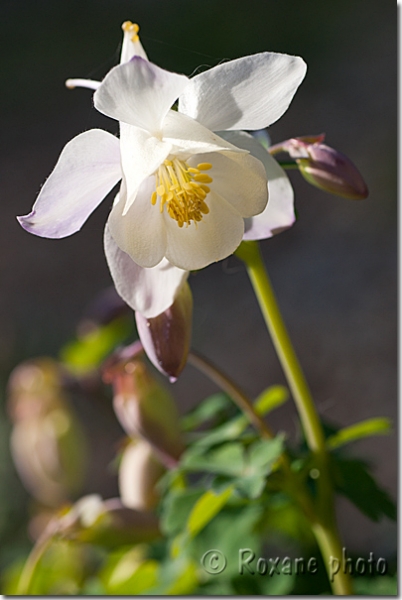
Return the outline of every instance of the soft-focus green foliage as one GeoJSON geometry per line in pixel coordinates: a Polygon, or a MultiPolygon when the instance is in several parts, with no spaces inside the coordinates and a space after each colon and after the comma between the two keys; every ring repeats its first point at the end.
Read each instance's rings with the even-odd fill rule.
{"type": "MultiPolygon", "coordinates": [[[[162,534],[147,541],[122,542],[112,548],[98,536],[87,536],[87,542],[80,541],[80,535],[75,535],[74,541],[63,541],[63,533],[52,540],[36,566],[28,594],[141,595],[230,595],[244,594],[266,595],[313,594],[328,593],[328,581],[308,522],[290,488],[285,484],[278,460],[286,448],[283,435],[262,441],[226,395],[215,395],[208,398],[182,420],[191,439],[178,465],[161,479],[158,488],[162,495],[157,511],[162,534]],[[316,556],[318,572],[311,576],[293,566],[290,558],[282,555],[281,547],[290,547],[293,555],[305,560],[316,556]],[[245,568],[240,574],[239,552],[242,548],[255,555],[249,571],[245,568]],[[287,567],[271,573],[273,561],[278,555],[287,567]],[[256,567],[259,556],[267,563],[265,574],[256,567]],[[194,428],[209,423],[208,429],[195,435],[194,428]],[[224,560],[224,568],[220,569],[219,560],[224,560]]],[[[385,491],[378,486],[363,462],[337,454],[332,455],[332,473],[339,492],[347,496],[365,514],[376,521],[382,516],[395,518],[395,507],[385,491]]],[[[356,579],[356,594],[393,595],[396,583],[392,576],[377,576],[356,579]]],[[[303,445],[291,449],[291,469],[309,486],[311,461],[303,445]]],[[[286,390],[277,386],[264,391],[255,402],[261,415],[286,400],[286,390]]],[[[15,595],[23,565],[19,560],[4,575],[4,592],[15,595]]],[[[97,520],[88,525],[85,532],[96,526],[97,520]]],[[[338,439],[332,428],[329,439],[338,439]]]]}
{"type": "Polygon", "coordinates": [[[398,596],[398,583],[396,575],[392,577],[388,576],[383,576],[369,579],[361,577],[356,578],[354,583],[356,595],[371,595],[379,597],[384,596],[398,596]]]}
{"type": "Polygon", "coordinates": [[[327,445],[331,450],[363,438],[375,435],[385,435],[390,433],[392,425],[391,420],[384,418],[372,418],[342,429],[327,439],[327,445]]]}
{"type": "Polygon", "coordinates": [[[133,331],[133,319],[125,316],[114,320],[106,325],[102,325],[91,328],[90,331],[84,334],[77,339],[64,346],[61,352],[62,361],[69,370],[76,375],[83,375],[96,368],[101,363],[103,359],[113,351],[115,347],[129,338],[133,331]]]}
{"type": "Polygon", "coordinates": [[[379,486],[369,471],[369,467],[362,460],[341,458],[338,457],[333,459],[332,466],[333,476],[337,490],[344,495],[352,502],[368,517],[374,521],[377,521],[384,516],[396,521],[396,506],[386,491],[379,486]]]}

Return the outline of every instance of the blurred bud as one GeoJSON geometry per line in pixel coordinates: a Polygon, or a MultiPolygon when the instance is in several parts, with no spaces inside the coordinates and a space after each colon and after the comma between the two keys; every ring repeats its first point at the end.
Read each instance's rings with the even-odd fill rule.
{"type": "Polygon", "coordinates": [[[296,162],[303,177],[311,184],[327,192],[355,200],[363,199],[368,196],[368,189],[358,169],[348,157],[334,149],[329,147],[322,143],[325,136],[322,134],[318,136],[307,136],[288,140],[282,146],[296,162]]]}
{"type": "Polygon", "coordinates": [[[13,370],[8,383],[8,410],[14,425],[11,435],[11,452],[16,469],[25,487],[38,501],[49,507],[55,507],[68,500],[80,490],[83,480],[86,462],[86,449],[84,437],[80,427],[68,404],[61,385],[61,373],[57,362],[46,358],[24,362],[13,370]]]}
{"type": "Polygon", "coordinates": [[[186,364],[191,338],[192,312],[193,303],[190,287],[186,281],[180,288],[173,304],[164,312],[153,318],[146,318],[141,313],[136,312],[137,329],[145,351],[151,361],[158,370],[169,377],[171,382],[175,381],[186,364]]]}
{"type": "Polygon", "coordinates": [[[122,299],[118,294],[114,286],[111,286],[98,293],[87,309],[85,314],[85,318],[91,321],[96,325],[104,325],[125,314],[131,314],[131,309],[122,299]]]}
{"type": "Polygon", "coordinates": [[[122,503],[129,508],[140,510],[152,510],[157,504],[159,497],[155,487],[157,482],[165,471],[161,464],[156,458],[150,444],[143,440],[133,440],[125,448],[122,455],[119,467],[119,490],[122,503]]]}
{"type": "Polygon", "coordinates": [[[151,376],[143,362],[136,356],[132,359],[122,360],[112,359],[105,367],[103,373],[103,379],[105,383],[112,383],[114,392],[114,409],[120,423],[129,436],[134,437],[139,436],[152,445],[158,457],[164,465],[170,468],[175,466],[184,448],[181,439],[179,419],[175,403],[171,395],[151,376]]]}
{"type": "Polygon", "coordinates": [[[68,539],[84,542],[103,545],[110,547],[119,546],[125,544],[134,544],[153,540],[160,535],[158,519],[152,512],[134,510],[124,506],[119,498],[115,498],[104,501],[99,495],[90,495],[82,498],[71,507],[68,511],[54,519],[49,525],[47,535],[60,535],[68,539]]]}

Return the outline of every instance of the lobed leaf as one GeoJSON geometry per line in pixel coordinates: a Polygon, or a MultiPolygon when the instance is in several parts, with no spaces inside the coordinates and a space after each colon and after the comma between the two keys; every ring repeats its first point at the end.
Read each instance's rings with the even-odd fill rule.
{"type": "Polygon", "coordinates": [[[395,504],[387,492],[379,486],[371,474],[369,473],[367,465],[362,461],[355,459],[342,459],[332,457],[332,461],[331,466],[337,490],[344,495],[353,503],[368,517],[374,521],[379,521],[381,517],[385,516],[396,521],[396,508],[395,504]]]}

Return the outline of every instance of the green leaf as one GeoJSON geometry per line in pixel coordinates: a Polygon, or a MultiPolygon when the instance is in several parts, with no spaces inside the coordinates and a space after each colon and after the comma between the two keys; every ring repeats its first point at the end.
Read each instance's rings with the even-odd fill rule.
{"type": "Polygon", "coordinates": [[[198,489],[175,490],[169,493],[164,500],[162,505],[161,524],[161,528],[164,533],[169,536],[179,533],[183,530],[184,525],[187,521],[193,507],[196,502],[204,493],[204,489],[198,489]]]}
{"type": "Polygon", "coordinates": [[[259,523],[262,515],[262,509],[261,504],[240,502],[234,496],[224,507],[219,514],[206,525],[198,535],[191,540],[188,550],[203,570],[205,575],[205,565],[199,562],[205,553],[215,549],[222,553],[226,560],[226,567],[221,574],[211,576],[214,581],[233,577],[238,573],[239,549],[243,547],[253,548],[259,553],[261,539],[259,523]]]}
{"type": "Polygon", "coordinates": [[[396,520],[396,506],[386,491],[379,487],[372,475],[368,471],[368,466],[362,461],[355,459],[343,459],[332,457],[331,466],[336,487],[339,492],[343,494],[363,512],[368,517],[374,521],[379,521],[381,517],[386,516],[392,520],[396,520]]]}
{"type": "Polygon", "coordinates": [[[106,325],[98,327],[83,336],[79,339],[71,342],[64,346],[61,351],[61,359],[67,368],[75,374],[80,375],[84,374],[98,367],[105,357],[113,351],[116,347],[127,339],[133,333],[133,320],[125,316],[114,320],[106,325]]]}
{"type": "Polygon", "coordinates": [[[184,453],[180,465],[181,468],[192,471],[202,471],[214,473],[220,473],[226,475],[241,475],[244,468],[244,451],[243,446],[239,443],[226,443],[219,447],[207,452],[201,447],[192,447],[184,453]]]}
{"type": "Polygon", "coordinates": [[[359,577],[353,580],[353,586],[356,595],[371,595],[379,597],[384,596],[398,596],[398,584],[396,576],[384,576],[374,577],[376,578],[359,577]]]}
{"type": "Polygon", "coordinates": [[[169,586],[167,588],[163,595],[169,595],[173,596],[182,595],[188,595],[192,593],[199,584],[198,573],[198,565],[193,562],[194,561],[189,561],[178,576],[176,578],[174,582],[169,586]]]}
{"type": "Polygon", "coordinates": [[[142,545],[133,548],[127,551],[113,553],[110,555],[107,563],[100,574],[101,580],[106,590],[106,595],[137,595],[142,594],[156,585],[159,566],[158,561],[145,559],[142,545]]]}
{"type": "Polygon", "coordinates": [[[283,436],[279,436],[272,440],[261,440],[256,442],[249,447],[246,455],[245,466],[242,476],[235,479],[233,483],[238,490],[247,497],[254,500],[260,496],[265,486],[266,478],[270,473],[275,463],[283,451],[283,436]]]}
{"type": "Polygon", "coordinates": [[[237,490],[239,490],[242,494],[248,498],[253,499],[257,499],[261,494],[265,486],[266,482],[266,477],[262,475],[251,475],[247,476],[233,480],[233,484],[237,490]]]}
{"type": "Polygon", "coordinates": [[[183,557],[163,562],[160,566],[158,576],[157,585],[151,589],[147,590],[147,594],[152,596],[179,595],[186,595],[193,594],[199,585],[199,570],[198,565],[192,559],[182,556],[183,557]]]}
{"type": "Polygon", "coordinates": [[[255,472],[267,474],[271,469],[276,460],[279,458],[283,451],[284,443],[284,439],[282,435],[279,435],[271,440],[260,440],[251,445],[247,454],[248,472],[251,468],[255,472]]]}
{"type": "Polygon", "coordinates": [[[289,393],[287,389],[283,386],[276,385],[278,386],[272,386],[266,389],[258,396],[254,402],[254,407],[257,413],[261,416],[265,415],[286,402],[289,398],[289,393]]]}
{"type": "Polygon", "coordinates": [[[187,529],[191,536],[195,536],[220,512],[227,502],[232,494],[233,490],[232,485],[219,494],[217,494],[210,490],[206,491],[198,500],[194,506],[187,521],[187,529]]]}
{"type": "Polygon", "coordinates": [[[186,431],[196,428],[204,422],[213,419],[220,413],[231,406],[232,402],[229,396],[224,393],[216,393],[206,398],[197,406],[191,411],[183,417],[181,422],[182,428],[186,431]]]}
{"type": "Polygon", "coordinates": [[[208,448],[222,443],[226,441],[234,440],[238,439],[247,428],[249,424],[249,420],[243,415],[229,421],[207,433],[194,443],[194,445],[208,448]]]}
{"type": "Polygon", "coordinates": [[[270,496],[265,510],[264,521],[264,527],[267,532],[267,538],[274,540],[279,534],[280,538],[297,539],[301,544],[314,545],[314,538],[310,524],[301,510],[288,496],[282,493],[278,493],[270,496]]]}
{"type": "Polygon", "coordinates": [[[392,424],[389,418],[378,418],[368,419],[350,426],[342,429],[327,439],[327,447],[330,449],[334,449],[357,440],[363,438],[375,435],[385,435],[390,433],[392,424]]]}

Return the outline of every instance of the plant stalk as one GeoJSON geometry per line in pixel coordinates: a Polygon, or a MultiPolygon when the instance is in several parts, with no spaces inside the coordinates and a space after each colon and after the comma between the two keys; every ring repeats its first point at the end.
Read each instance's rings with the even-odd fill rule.
{"type": "Polygon", "coordinates": [[[300,419],[308,446],[313,454],[319,474],[317,481],[318,502],[316,508],[316,515],[314,521],[307,515],[322,553],[331,582],[333,590],[336,595],[352,595],[351,581],[348,575],[340,570],[335,576],[331,577],[330,566],[332,560],[342,560],[342,549],[337,530],[334,506],[334,496],[331,482],[328,471],[328,457],[322,425],[314,404],[311,393],[292,345],[262,259],[261,253],[257,242],[243,242],[235,253],[245,264],[271,338],[288,382],[300,419]]]}
{"type": "Polygon", "coordinates": [[[252,425],[267,439],[273,439],[275,435],[261,416],[255,411],[252,403],[245,393],[222,372],[214,365],[204,357],[193,351],[189,351],[188,360],[194,366],[206,375],[232,398],[240,409],[249,419],[252,425]]]}

